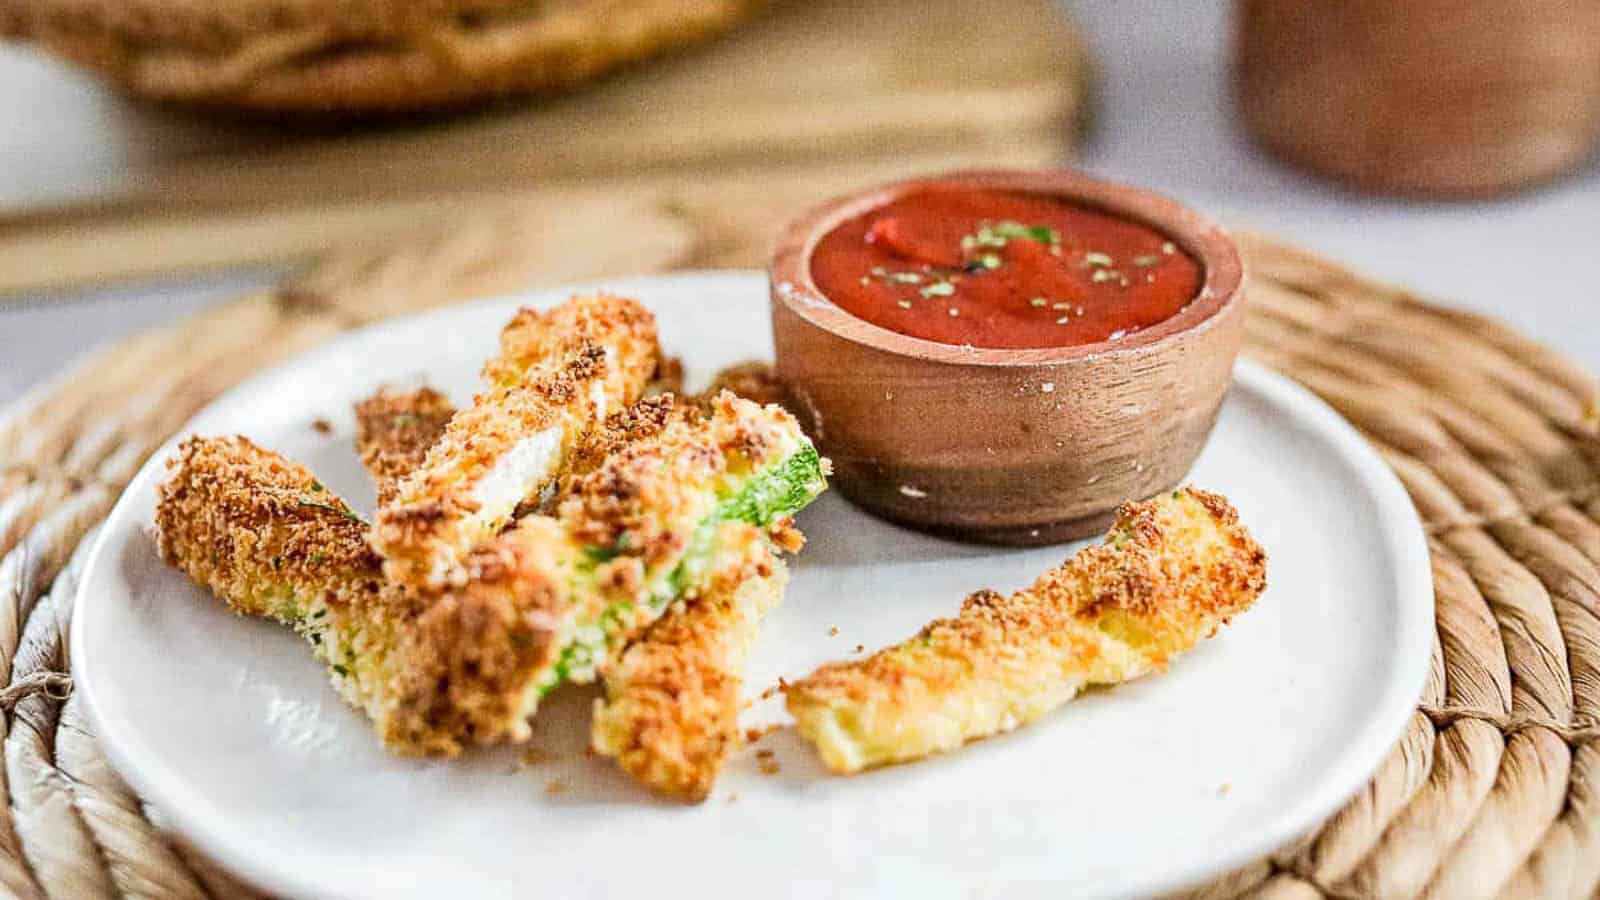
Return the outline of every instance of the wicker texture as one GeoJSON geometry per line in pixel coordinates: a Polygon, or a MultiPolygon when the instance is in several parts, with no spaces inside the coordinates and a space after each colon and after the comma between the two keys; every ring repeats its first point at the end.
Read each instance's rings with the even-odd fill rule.
{"type": "MultiPolygon", "coordinates": [[[[1399,474],[1423,514],[1432,550],[1438,633],[1432,676],[1410,728],[1372,781],[1314,835],[1194,893],[1206,897],[1594,897],[1600,880],[1600,385],[1578,368],[1488,319],[1434,307],[1297,250],[1252,237],[1245,242],[1253,279],[1248,352],[1316,391],[1363,431],[1399,474]]],[[[294,285],[222,306],[188,321],[117,343],[0,415],[0,694],[4,806],[0,806],[0,884],[19,897],[231,897],[252,895],[175,839],[106,765],[64,677],[77,562],[117,493],[159,443],[215,394],[261,367],[372,318],[476,295],[526,276],[539,253],[509,227],[472,231],[397,253],[331,261],[294,285]]],[[[708,254],[729,262],[728,248],[703,240],[659,243],[660,252],[596,261],[594,274],[691,266],[708,254]]],[[[750,246],[733,255],[753,264],[762,252],[750,246]]]]}

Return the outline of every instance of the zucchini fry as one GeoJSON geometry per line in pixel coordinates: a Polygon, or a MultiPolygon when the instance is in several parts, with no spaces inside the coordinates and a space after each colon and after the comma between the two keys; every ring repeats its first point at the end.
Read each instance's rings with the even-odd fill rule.
{"type": "MultiPolygon", "coordinates": [[[[726,553],[711,565],[711,584],[696,600],[674,604],[659,620],[601,669],[606,698],[597,701],[591,727],[591,746],[599,754],[615,758],[619,766],[635,780],[662,795],[694,803],[706,799],[725,759],[740,745],[738,719],[743,670],[762,618],[781,602],[788,574],[776,550],[799,551],[804,537],[785,519],[762,534],[751,531],[746,565],[728,565],[726,553]]],[[[606,429],[621,446],[661,429],[673,408],[668,404],[661,404],[606,429]]],[[[695,406],[739,408],[732,397],[720,394],[695,398],[695,406]]]]}
{"type": "Polygon", "coordinates": [[[658,364],[654,318],[635,301],[607,296],[577,298],[548,312],[522,311],[502,333],[500,355],[484,366],[489,389],[475,397],[472,406],[455,414],[420,466],[400,483],[391,501],[380,508],[373,537],[391,581],[430,590],[462,585],[467,577],[463,561],[468,552],[506,526],[518,506],[551,487],[570,450],[611,413],[636,401],[658,364]]]}
{"type": "Polygon", "coordinates": [[[161,557],[209,589],[239,614],[268,618],[295,629],[312,643],[316,655],[330,667],[333,683],[341,695],[374,718],[380,718],[387,679],[386,650],[393,643],[395,619],[389,612],[380,560],[367,544],[367,526],[343,501],[324,488],[307,470],[243,438],[190,438],[181,444],[177,456],[167,464],[173,473],[161,487],[156,519],[161,557]]]}
{"type": "Polygon", "coordinates": [[[591,728],[591,747],[600,754],[615,758],[619,766],[638,782],[665,796],[698,803],[707,797],[725,760],[741,743],[738,719],[744,667],[761,619],[781,602],[788,576],[784,564],[758,536],[764,551],[753,565],[719,570],[711,586],[696,601],[674,607],[612,665],[601,668],[606,699],[597,700],[591,728]]]}
{"type": "Polygon", "coordinates": [[[791,517],[825,490],[825,463],[790,414],[775,406],[763,407],[725,393],[717,398],[708,417],[673,402],[659,431],[617,448],[596,470],[572,478],[558,514],[567,534],[593,561],[593,593],[614,598],[596,613],[580,616],[575,636],[547,678],[548,689],[564,681],[582,683],[594,680],[598,665],[655,621],[676,599],[696,599],[711,582],[717,560],[728,552],[729,523],[743,523],[767,532],[790,546],[798,545],[791,517]]]}
{"type": "Polygon", "coordinates": [[[441,437],[455,410],[445,395],[426,387],[409,391],[395,391],[385,388],[355,406],[357,428],[356,449],[365,467],[374,479],[379,507],[394,500],[399,482],[421,466],[429,450],[441,437]]]}
{"type": "Polygon", "coordinates": [[[242,615],[268,618],[291,627],[310,643],[340,695],[369,716],[381,740],[396,752],[455,754],[463,745],[525,735],[527,726],[516,718],[524,706],[528,676],[547,667],[560,647],[561,621],[568,612],[562,553],[576,556],[550,519],[538,519],[471,553],[466,561],[472,576],[467,585],[438,597],[426,596],[384,581],[379,558],[367,545],[368,526],[303,468],[242,438],[195,438],[184,441],[160,492],[157,517],[161,555],[242,615]]]}
{"type": "Polygon", "coordinates": [[[1224,497],[1188,487],[1148,501],[1124,504],[1104,544],[1086,548],[1008,599],[990,590],[969,595],[956,618],[933,621],[911,640],[862,660],[831,663],[786,688],[786,702],[802,736],[815,746],[827,768],[840,775],[920,758],[1023,725],[1071,700],[1084,686],[1114,684],[1157,671],[1251,605],[1265,587],[1265,555],[1224,497]]]}

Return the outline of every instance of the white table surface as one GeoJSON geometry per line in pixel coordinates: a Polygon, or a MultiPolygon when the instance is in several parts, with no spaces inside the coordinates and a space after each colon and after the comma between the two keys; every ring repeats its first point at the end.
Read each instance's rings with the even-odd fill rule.
{"type": "MultiPolygon", "coordinates": [[[[1494,202],[1421,204],[1355,194],[1283,166],[1253,146],[1232,114],[1228,81],[1230,26],[1226,3],[1161,0],[1078,0],[1067,4],[1091,38],[1104,78],[1097,129],[1079,162],[1093,172],[1155,188],[1210,212],[1233,227],[1255,227],[1274,232],[1436,299],[1493,314],[1600,371],[1600,158],[1549,187],[1494,202]]],[[[119,287],[66,298],[37,296],[0,299],[0,404],[58,370],[96,344],[274,281],[283,270],[258,269],[119,287]]],[[[136,147],[142,112],[99,90],[80,77],[24,49],[0,45],[0,169],[13,174],[42,163],[41,152],[70,155],[136,147]]]]}

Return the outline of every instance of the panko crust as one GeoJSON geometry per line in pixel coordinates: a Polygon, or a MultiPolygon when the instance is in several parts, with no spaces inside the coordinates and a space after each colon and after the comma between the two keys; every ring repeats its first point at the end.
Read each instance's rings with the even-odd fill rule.
{"type": "Polygon", "coordinates": [[[467,745],[527,740],[531,699],[530,682],[554,660],[570,627],[574,600],[569,590],[567,573],[574,561],[556,523],[545,517],[532,517],[490,543],[471,552],[467,562],[469,577],[465,585],[433,598],[403,633],[398,651],[406,666],[396,676],[392,709],[383,726],[383,738],[391,747],[410,753],[455,755],[467,745]]]}
{"type": "Polygon", "coordinates": [[[444,394],[427,387],[402,392],[385,387],[354,406],[357,429],[355,446],[364,466],[373,477],[379,506],[390,503],[396,495],[398,483],[421,465],[428,451],[442,436],[455,408],[444,394]]]}
{"type": "Polygon", "coordinates": [[[580,479],[596,470],[611,456],[631,445],[657,437],[672,419],[693,415],[692,409],[682,406],[672,393],[647,397],[610,416],[601,427],[590,433],[575,449],[566,467],[558,497],[570,496],[577,489],[580,479]]]}
{"type": "Polygon", "coordinates": [[[695,527],[715,507],[717,482],[730,475],[745,474],[787,452],[801,438],[792,417],[777,408],[759,406],[724,392],[714,401],[710,414],[703,419],[687,412],[667,411],[662,425],[647,437],[616,448],[600,468],[572,479],[558,510],[571,535],[582,543],[619,550],[653,568],[684,553],[695,527]]]}
{"type": "Polygon", "coordinates": [[[915,759],[1024,724],[1071,699],[1086,684],[1115,684],[1159,669],[1250,606],[1265,588],[1265,553],[1242,526],[1233,507],[1222,496],[1188,487],[1148,501],[1124,504],[1104,544],[1085,548],[1027,588],[1005,597],[992,591],[978,591],[967,597],[958,616],[929,623],[915,638],[861,660],[830,663],[786,688],[786,703],[803,737],[814,744],[830,769],[840,773],[915,759]]]}
{"type": "Polygon", "coordinates": [[[382,584],[379,559],[366,542],[366,524],[339,498],[327,490],[308,470],[242,437],[209,438],[194,436],[184,440],[167,466],[172,475],[160,486],[156,517],[159,550],[163,559],[216,593],[242,614],[279,617],[279,611],[267,605],[270,597],[284,588],[307,594],[377,593],[382,584]]]}
{"type": "Polygon", "coordinates": [[[501,530],[521,503],[533,499],[557,478],[567,456],[612,412],[636,401],[656,366],[657,351],[654,318],[635,301],[603,295],[577,298],[546,312],[522,310],[501,334],[501,354],[487,364],[483,373],[491,388],[455,414],[418,469],[401,482],[392,500],[380,508],[373,538],[390,580],[430,591],[463,583],[462,559],[472,548],[501,530]],[[546,467],[515,474],[528,483],[486,505],[474,491],[527,441],[556,430],[556,449],[546,467]]]}
{"type": "MultiPolygon", "coordinates": [[[[530,369],[565,357],[590,345],[609,347],[616,351],[629,381],[639,381],[639,393],[660,368],[660,355],[655,317],[636,300],[615,295],[599,294],[575,297],[563,304],[543,310],[524,307],[501,330],[498,354],[486,362],[481,373],[487,384],[508,388],[525,382],[530,369]]],[[[622,405],[632,404],[637,395],[622,405]]]]}
{"type": "Polygon", "coordinates": [[[634,780],[664,796],[691,802],[702,802],[708,795],[726,758],[741,745],[738,717],[744,666],[762,618],[781,601],[788,571],[755,527],[731,522],[723,529],[743,531],[743,540],[724,535],[723,546],[744,548],[737,556],[718,560],[710,586],[692,601],[675,605],[602,673],[607,698],[596,702],[590,741],[596,752],[613,758],[634,780]]]}

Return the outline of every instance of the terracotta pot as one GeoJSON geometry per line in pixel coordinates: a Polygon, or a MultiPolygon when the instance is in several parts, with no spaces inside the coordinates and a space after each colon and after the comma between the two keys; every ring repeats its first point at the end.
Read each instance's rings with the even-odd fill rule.
{"type": "Polygon", "coordinates": [[[1600,139],[1600,2],[1593,0],[1352,0],[1241,0],[1237,7],[1237,96],[1248,127],[1270,148],[1294,162],[1372,190],[1432,196],[1487,195],[1549,179],[1582,162],[1600,139]]]}
{"type": "Polygon", "coordinates": [[[964,173],[899,183],[829,202],[791,223],[781,237],[770,272],[777,372],[787,385],[803,424],[835,466],[834,482],[846,497],[874,514],[915,527],[967,539],[1023,545],[1052,543],[1099,533],[1122,501],[1149,496],[1180,484],[1212,429],[1242,337],[1243,267],[1234,243],[1217,225],[1172,201],[1144,191],[1060,170],[964,173]],[[1060,348],[1010,350],[964,347],[907,337],[858,319],[828,301],[811,278],[810,258],[816,245],[834,227],[908,192],[949,183],[1054,195],[1152,226],[1201,262],[1204,272],[1200,294],[1173,318],[1115,342],[1060,348]]]}

